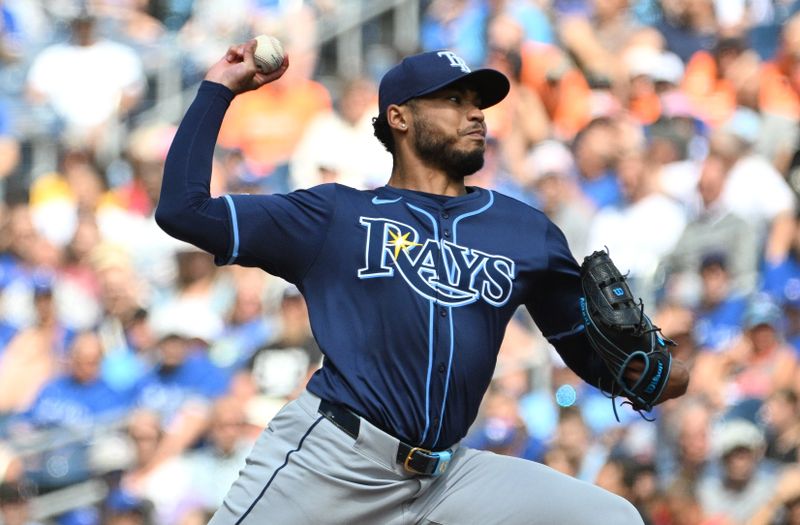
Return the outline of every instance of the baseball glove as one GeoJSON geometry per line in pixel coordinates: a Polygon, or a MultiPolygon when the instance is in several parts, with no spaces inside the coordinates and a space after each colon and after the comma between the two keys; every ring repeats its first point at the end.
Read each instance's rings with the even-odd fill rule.
{"type": "Polygon", "coordinates": [[[645,411],[649,411],[658,403],[670,376],[672,357],[667,348],[676,344],[660,334],[660,329],[654,325],[645,313],[642,300],[635,302],[624,276],[619,271],[611,260],[607,251],[596,251],[585,258],[581,266],[581,279],[583,294],[580,305],[588,338],[592,347],[601,357],[615,379],[610,389],[612,399],[618,395],[626,397],[630,405],[641,414],[645,411]],[[625,375],[630,365],[635,370],[641,369],[639,377],[634,381],[625,375]]]}

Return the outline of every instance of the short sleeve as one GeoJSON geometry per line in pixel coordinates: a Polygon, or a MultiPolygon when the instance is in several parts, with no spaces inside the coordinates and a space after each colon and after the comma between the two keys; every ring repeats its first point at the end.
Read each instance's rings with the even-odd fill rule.
{"type": "Polygon", "coordinates": [[[334,217],[336,205],[336,184],[326,184],[306,190],[301,190],[283,195],[228,195],[224,197],[229,210],[233,241],[226,260],[217,259],[218,264],[236,264],[259,267],[274,275],[295,283],[301,279],[312,265],[322,247],[334,217]]]}

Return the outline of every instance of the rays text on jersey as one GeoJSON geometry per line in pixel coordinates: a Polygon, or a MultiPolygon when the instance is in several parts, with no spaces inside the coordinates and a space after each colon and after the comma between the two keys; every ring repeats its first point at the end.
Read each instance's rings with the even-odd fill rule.
{"type": "Polygon", "coordinates": [[[360,279],[379,278],[402,278],[415,292],[428,299],[450,306],[462,306],[482,299],[491,305],[502,306],[508,301],[512,290],[515,268],[514,262],[506,257],[488,253],[445,240],[433,239],[423,239],[414,227],[387,218],[360,217],[359,222],[366,229],[364,266],[359,269],[357,274],[360,279]]]}

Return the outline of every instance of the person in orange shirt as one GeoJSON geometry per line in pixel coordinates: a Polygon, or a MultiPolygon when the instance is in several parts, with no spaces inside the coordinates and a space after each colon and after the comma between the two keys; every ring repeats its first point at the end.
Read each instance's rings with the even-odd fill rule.
{"type": "Polygon", "coordinates": [[[534,42],[526,42],[521,49],[522,59],[521,82],[538,94],[552,123],[554,136],[561,140],[570,140],[592,119],[591,103],[593,99],[591,89],[582,72],[571,63],[565,53],[556,46],[534,42]]]}
{"type": "Polygon", "coordinates": [[[686,65],[683,82],[681,87],[688,97],[693,108],[702,119],[714,126],[718,125],[726,121],[732,114],[737,105],[737,94],[735,85],[728,77],[729,69],[746,50],[744,42],[738,38],[724,38],[719,41],[713,52],[703,51],[696,52],[686,65]]]}
{"type": "Polygon", "coordinates": [[[800,13],[789,19],[782,31],[780,46],[774,60],[763,64],[761,71],[761,79],[758,99],[759,107],[763,112],[779,114],[794,119],[800,119],[800,13]]]}
{"type": "MultiPolygon", "coordinates": [[[[249,173],[259,180],[259,186],[266,191],[288,191],[288,162],[309,124],[318,114],[331,108],[331,95],[321,83],[297,74],[289,82],[271,83],[253,91],[237,96],[226,113],[219,135],[218,144],[225,148],[242,150],[249,173]]],[[[292,74],[290,69],[287,76],[292,74]]]]}

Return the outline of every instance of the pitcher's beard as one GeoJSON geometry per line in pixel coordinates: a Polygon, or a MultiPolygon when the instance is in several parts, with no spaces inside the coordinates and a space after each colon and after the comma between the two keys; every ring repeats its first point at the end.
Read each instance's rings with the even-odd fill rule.
{"type": "Polygon", "coordinates": [[[417,154],[424,162],[431,166],[442,170],[455,180],[463,180],[463,178],[476,172],[482,168],[484,163],[484,146],[477,147],[469,151],[456,150],[455,144],[458,138],[449,138],[442,136],[435,131],[424,118],[416,118],[414,130],[414,137],[417,154]]]}

